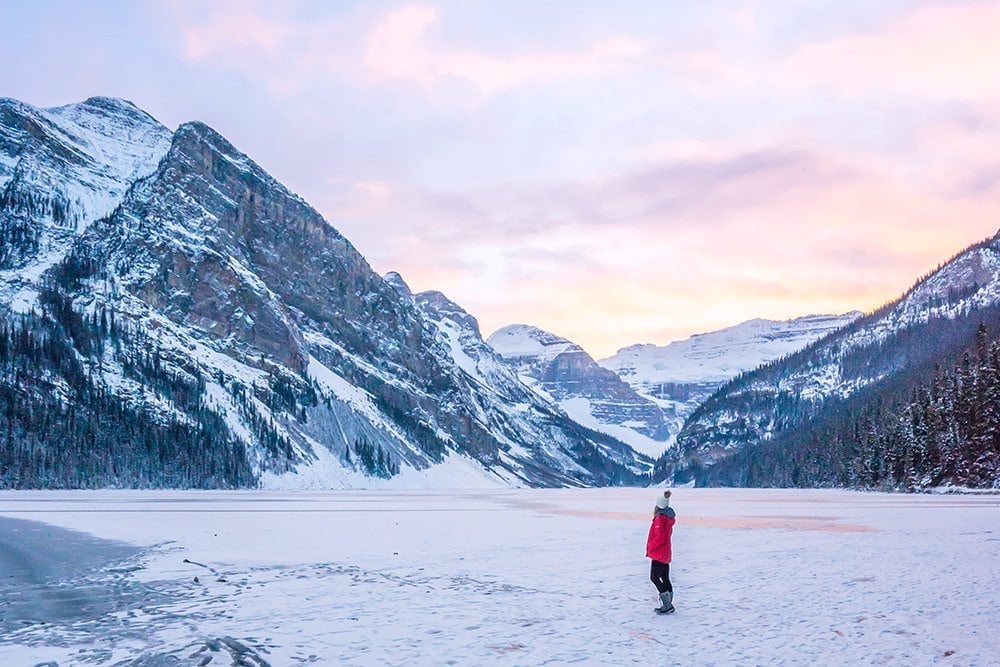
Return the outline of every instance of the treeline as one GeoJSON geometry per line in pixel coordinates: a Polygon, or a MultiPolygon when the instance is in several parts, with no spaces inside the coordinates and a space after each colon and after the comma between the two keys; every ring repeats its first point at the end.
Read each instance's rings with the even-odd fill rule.
{"type": "MultiPolygon", "coordinates": [[[[213,378],[227,393],[256,447],[252,457],[245,443],[236,437],[216,405],[210,404],[206,387],[209,373],[192,361],[167,357],[147,331],[134,321],[100,305],[89,312],[78,311],[64,290],[77,288],[91,270],[78,254],[72,254],[53,271],[39,298],[40,312],[0,314],[0,488],[243,488],[256,486],[261,471],[285,472],[298,458],[285,425],[294,421],[306,423],[308,410],[318,406],[322,397],[315,382],[274,367],[263,382],[250,386],[217,373],[213,378]],[[117,378],[112,389],[107,377],[117,378]]],[[[369,475],[387,478],[399,474],[399,463],[381,446],[360,438],[346,457],[369,475]]]]}
{"type": "MultiPolygon", "coordinates": [[[[102,278],[103,267],[79,244],[49,272],[38,299],[41,312],[0,314],[0,488],[97,488],[101,487],[240,488],[257,486],[261,471],[286,472],[299,459],[288,428],[293,422],[306,423],[309,410],[318,406],[323,398],[315,382],[260,360],[268,372],[265,382],[250,385],[201,368],[197,361],[168,353],[135,321],[101,305],[78,311],[72,295],[84,292],[88,281],[102,278]],[[225,390],[254,446],[252,453],[236,435],[207,393],[207,382],[212,379],[225,390]]],[[[399,463],[384,449],[359,440],[353,453],[358,468],[373,476],[390,477],[399,473],[399,463]]],[[[444,447],[428,437],[428,450],[440,454],[444,447]]]]}
{"type": "Polygon", "coordinates": [[[153,387],[178,410],[176,414],[154,412],[141,400],[112,393],[100,378],[95,357],[85,358],[73,341],[103,341],[116,352],[111,359],[128,359],[140,349],[135,332],[121,326],[104,312],[94,317],[67,317],[67,313],[59,311],[61,300],[48,298],[43,312],[0,318],[0,488],[76,488],[131,487],[223,488],[253,486],[257,483],[243,444],[232,437],[222,417],[205,405],[201,380],[162,368],[147,359],[123,364],[123,379],[142,379],[145,386],[153,387]]]}
{"type": "Polygon", "coordinates": [[[250,463],[245,444],[233,436],[224,418],[208,404],[205,378],[197,367],[185,368],[165,361],[157,345],[139,325],[99,305],[86,312],[75,309],[71,295],[94,271],[94,262],[83,253],[74,251],[51,271],[38,296],[40,312],[0,314],[0,488],[180,487],[222,488],[256,486],[258,474],[250,463]],[[114,378],[114,388],[108,385],[108,377],[114,378]]]}

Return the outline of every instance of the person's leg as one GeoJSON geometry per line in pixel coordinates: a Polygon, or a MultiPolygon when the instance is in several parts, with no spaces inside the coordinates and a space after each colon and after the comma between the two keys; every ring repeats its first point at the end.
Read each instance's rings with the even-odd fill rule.
{"type": "Polygon", "coordinates": [[[664,580],[665,578],[663,568],[667,565],[654,559],[651,560],[650,578],[657,590],[660,594],[668,589],[664,587],[664,580]]]}
{"type": "Polygon", "coordinates": [[[669,563],[663,563],[661,573],[663,587],[660,592],[661,606],[655,610],[657,613],[668,614],[673,613],[675,609],[672,603],[673,597],[672,585],[669,579],[669,563]]]}
{"type": "Polygon", "coordinates": [[[661,603],[661,605],[654,610],[658,613],[672,613],[674,609],[671,603],[672,599],[672,591],[668,577],[669,573],[669,565],[660,561],[652,560],[650,577],[657,589],[661,603]]]}

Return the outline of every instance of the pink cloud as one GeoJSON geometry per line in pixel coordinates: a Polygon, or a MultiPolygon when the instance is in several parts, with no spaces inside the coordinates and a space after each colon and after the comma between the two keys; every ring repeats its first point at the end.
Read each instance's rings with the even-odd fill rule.
{"type": "Polygon", "coordinates": [[[173,23],[180,37],[180,55],[186,60],[204,66],[229,69],[266,86],[270,92],[285,96],[295,96],[321,85],[333,76],[348,78],[353,68],[352,61],[356,62],[358,45],[350,36],[357,32],[358,15],[349,12],[342,15],[326,16],[309,21],[295,15],[294,6],[283,2],[273,2],[223,0],[206,10],[204,5],[187,2],[174,2],[169,5],[168,20],[173,23]]]}
{"type": "MultiPolygon", "coordinates": [[[[202,60],[238,52],[264,52],[272,56],[284,46],[295,31],[295,26],[275,17],[266,17],[251,5],[238,2],[225,2],[215,6],[215,11],[206,16],[192,17],[181,26],[183,37],[183,56],[190,60],[202,60]]],[[[180,11],[183,6],[175,5],[176,10],[180,11]]]]}
{"type": "Polygon", "coordinates": [[[496,56],[469,49],[449,48],[435,45],[431,42],[429,33],[438,20],[438,10],[428,7],[407,7],[390,12],[371,32],[365,56],[365,64],[376,81],[398,79],[412,82],[425,88],[447,81],[458,81],[471,85],[481,92],[488,94],[530,83],[597,76],[626,66],[645,55],[646,48],[641,42],[627,37],[617,37],[598,42],[581,51],[563,53],[549,52],[496,56]]]}
{"type": "Polygon", "coordinates": [[[185,59],[230,67],[266,81],[275,92],[296,93],[331,77],[356,83],[408,82],[427,89],[450,81],[465,84],[485,96],[527,84],[592,77],[618,71],[638,62],[647,52],[645,44],[626,36],[608,37],[579,50],[563,52],[549,51],[495,55],[468,48],[449,47],[434,42],[433,30],[441,18],[437,8],[426,6],[403,7],[376,18],[362,8],[308,22],[293,16],[284,4],[225,3],[208,12],[194,10],[188,3],[174,3],[172,16],[182,36],[182,54],[185,59]]]}
{"type": "Polygon", "coordinates": [[[872,32],[847,36],[806,47],[789,59],[779,70],[779,81],[799,85],[832,84],[852,93],[874,90],[891,90],[933,98],[996,98],[1000,91],[997,85],[997,73],[1000,63],[1000,5],[995,2],[980,2],[968,4],[952,4],[919,8],[872,32]]]}
{"type": "Polygon", "coordinates": [[[432,83],[434,75],[427,63],[429,58],[424,45],[424,37],[427,29],[437,21],[438,15],[437,10],[427,7],[410,7],[391,12],[381,23],[375,26],[371,33],[364,63],[380,76],[387,78],[405,78],[414,80],[423,85],[432,83]]]}

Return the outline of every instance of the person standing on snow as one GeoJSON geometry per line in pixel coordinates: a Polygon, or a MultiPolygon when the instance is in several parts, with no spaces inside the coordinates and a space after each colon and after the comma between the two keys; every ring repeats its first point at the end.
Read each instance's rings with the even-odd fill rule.
{"type": "Polygon", "coordinates": [[[669,564],[672,560],[671,541],[673,527],[676,522],[676,512],[668,506],[671,491],[667,490],[657,499],[647,540],[646,556],[652,559],[651,566],[650,579],[657,589],[662,605],[653,611],[660,614],[667,614],[674,613],[675,609],[672,603],[673,591],[669,576],[669,564]]]}

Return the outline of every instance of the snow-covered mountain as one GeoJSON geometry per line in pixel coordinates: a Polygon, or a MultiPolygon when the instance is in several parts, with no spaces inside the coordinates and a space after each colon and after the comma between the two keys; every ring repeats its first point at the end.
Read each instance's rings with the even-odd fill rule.
{"type": "Polygon", "coordinates": [[[855,311],[839,315],[813,315],[782,321],[755,319],[716,331],[700,334],[662,346],[651,344],[637,344],[619,350],[615,355],[598,361],[601,366],[615,372],[638,393],[657,402],[669,416],[670,439],[679,432],[686,418],[726,382],[742,373],[801,349],[821,337],[848,324],[860,316],[860,312],[855,311]]]}
{"type": "Polygon", "coordinates": [[[0,298],[20,313],[33,307],[38,293],[33,287],[41,275],[63,257],[74,239],[93,222],[111,213],[120,203],[128,187],[137,179],[151,175],[170,147],[172,132],[128,101],[95,96],[82,103],[42,110],[9,98],[0,98],[0,236],[0,298]]]}
{"type": "Polygon", "coordinates": [[[171,132],[128,102],[94,97],[82,103],[42,110],[13,100],[0,100],[0,356],[0,404],[15,418],[6,433],[16,435],[0,453],[0,485],[115,486],[356,486],[591,485],[641,481],[652,462],[605,435],[586,431],[521,384],[485,351],[473,319],[443,297],[410,295],[401,280],[380,278],[348,241],[307,204],[206,125],[192,121],[171,132]]]}
{"type": "Polygon", "coordinates": [[[519,375],[524,382],[532,386],[539,395],[557,402],[576,421],[592,429],[606,433],[626,442],[636,450],[651,456],[658,456],[666,449],[671,432],[669,426],[672,416],[651,399],[640,395],[613,372],[601,367],[577,344],[535,327],[519,324],[503,327],[489,337],[488,343],[519,375]]]}
{"type": "MultiPolygon", "coordinates": [[[[439,340],[444,342],[457,366],[494,400],[482,406],[485,414],[494,405],[506,406],[506,410],[534,416],[523,423],[522,428],[535,429],[536,433],[530,434],[532,440],[543,443],[544,457],[559,459],[565,456],[557,446],[544,446],[544,442],[559,445],[567,433],[591,444],[600,455],[638,475],[648,474],[651,461],[640,454],[655,458],[663,450],[646,452],[632,444],[627,437],[631,432],[619,433],[581,421],[546,394],[535,391],[530,380],[526,383],[482,337],[477,320],[458,305],[436,290],[415,294],[414,300],[420,310],[437,330],[439,340]]],[[[399,289],[406,284],[398,274],[392,273],[386,278],[399,289]]],[[[488,422],[491,416],[484,414],[480,417],[488,422]]]]}
{"type": "Polygon", "coordinates": [[[678,447],[660,462],[660,473],[704,468],[744,447],[769,440],[781,433],[791,431],[851,398],[909,376],[915,381],[931,375],[938,362],[971,345],[980,323],[994,328],[1000,325],[1000,235],[967,248],[926,277],[897,300],[848,324],[800,351],[730,381],[691,415],[677,439],[678,447]]]}
{"type": "Polygon", "coordinates": [[[862,315],[858,310],[839,315],[811,315],[788,320],[753,319],[727,328],[697,335],[662,346],[647,344],[633,345],[619,350],[615,355],[599,361],[601,365],[614,371],[632,385],[649,394],[657,395],[661,385],[723,383],[741,373],[797,351],[814,341],[850,323],[862,315]]]}

